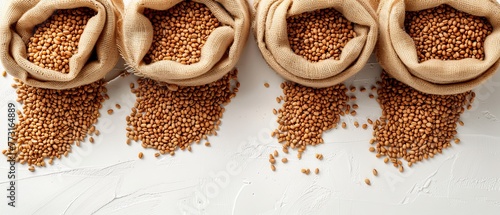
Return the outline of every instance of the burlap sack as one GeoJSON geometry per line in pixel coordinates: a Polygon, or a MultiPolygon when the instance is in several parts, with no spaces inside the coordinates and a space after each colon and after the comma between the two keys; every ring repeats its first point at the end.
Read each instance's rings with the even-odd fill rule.
{"type": "Polygon", "coordinates": [[[425,1],[403,0],[382,0],[378,10],[380,30],[379,42],[377,46],[377,57],[381,65],[391,76],[416,89],[425,93],[436,94],[455,94],[464,92],[472,89],[485,81],[495,73],[500,63],[500,6],[492,0],[441,0],[425,1]],[[404,31],[404,25],[405,11],[416,11],[436,7],[443,4],[446,4],[456,9],[473,15],[486,17],[493,26],[493,33],[487,37],[484,42],[485,50],[485,56],[484,60],[472,59],[468,59],[444,61],[435,59],[426,61],[419,63],[415,46],[413,41],[409,35],[404,31]]]}
{"type": "Polygon", "coordinates": [[[306,86],[315,87],[326,87],[335,85],[344,81],[358,72],[363,68],[370,56],[375,46],[377,39],[378,28],[376,20],[376,14],[370,1],[360,0],[323,0],[319,1],[299,0],[257,0],[255,4],[255,10],[253,27],[258,46],[266,62],[278,73],[286,79],[306,86]],[[316,62],[312,62],[308,61],[301,56],[294,53],[290,47],[288,40],[286,18],[299,14],[326,8],[333,8],[343,14],[347,19],[355,24],[354,29],[358,36],[349,41],[344,48],[339,60],[329,59],[316,62]]]}
{"type": "Polygon", "coordinates": [[[116,44],[115,24],[117,20],[113,4],[122,5],[121,1],[111,2],[111,0],[11,0],[7,6],[6,12],[0,22],[0,57],[4,67],[8,73],[29,85],[42,88],[57,89],[65,89],[72,88],[92,83],[103,78],[115,65],[119,59],[119,55],[116,44]],[[78,52],[72,56],[69,63],[70,69],[69,74],[64,74],[60,72],[42,68],[30,62],[27,58],[27,45],[29,38],[33,35],[35,26],[42,23],[50,17],[56,9],[73,9],[71,8],[86,7],[96,10],[97,14],[89,20],[86,26],[79,42],[78,52]],[[88,60],[94,50],[98,59],[88,60]]]}
{"type": "Polygon", "coordinates": [[[250,17],[246,0],[193,0],[193,1],[205,4],[223,25],[215,29],[209,36],[205,44],[201,50],[201,57],[199,62],[190,65],[186,65],[173,61],[165,60],[147,64],[143,60],[144,56],[146,55],[152,43],[153,37],[153,27],[148,18],[143,15],[144,9],[148,8],[158,10],[167,10],[184,0],[135,0],[128,5],[125,10],[123,23],[120,23],[119,42],[120,52],[127,63],[134,71],[136,75],[150,78],[157,81],[184,86],[192,86],[201,85],[213,82],[221,78],[233,69],[240,57],[248,37],[250,24],[250,17]]]}

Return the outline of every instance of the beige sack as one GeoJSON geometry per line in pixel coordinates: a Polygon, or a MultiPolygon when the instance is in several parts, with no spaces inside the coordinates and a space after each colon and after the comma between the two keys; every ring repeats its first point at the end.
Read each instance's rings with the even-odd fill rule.
{"type": "Polygon", "coordinates": [[[404,0],[382,0],[378,10],[379,16],[380,35],[379,42],[377,46],[377,57],[381,65],[391,76],[416,89],[425,93],[436,94],[458,94],[472,89],[485,81],[495,73],[500,63],[500,6],[492,0],[442,0],[426,1],[404,0]],[[493,33],[487,37],[484,43],[485,53],[485,60],[471,59],[452,60],[446,61],[435,59],[429,60],[419,63],[416,48],[412,39],[404,30],[404,25],[405,11],[417,11],[436,7],[443,4],[446,4],[456,9],[473,15],[486,17],[493,26],[493,33]]]}
{"type": "Polygon", "coordinates": [[[286,79],[306,86],[315,87],[326,87],[335,85],[344,81],[358,72],[363,68],[370,56],[375,46],[377,39],[378,28],[376,20],[376,14],[371,1],[363,0],[323,0],[319,1],[299,0],[256,0],[253,27],[258,46],[266,62],[278,73],[286,79]],[[340,56],[340,60],[328,59],[317,62],[311,62],[294,53],[290,47],[288,39],[286,19],[291,16],[326,8],[333,8],[340,12],[350,21],[355,23],[354,28],[357,36],[349,41],[344,48],[340,56]]]}
{"type": "Polygon", "coordinates": [[[114,4],[118,7],[124,4],[119,0],[32,0],[28,1],[24,0],[10,0],[7,6],[6,12],[0,22],[0,57],[4,67],[8,73],[29,85],[42,88],[57,89],[65,89],[72,88],[92,83],[105,77],[106,73],[112,70],[119,58],[119,54],[116,45],[116,36],[115,31],[117,19],[114,9],[114,4]],[[79,7],[87,7],[94,10],[98,13],[89,20],[80,39],[77,53],[71,57],[69,62],[70,70],[68,75],[57,71],[42,68],[27,60],[27,45],[31,36],[33,35],[35,26],[42,23],[46,20],[58,9],[70,9],[79,7]],[[98,58],[89,62],[89,58],[94,50],[98,58]]]}
{"type": "Polygon", "coordinates": [[[136,75],[150,78],[157,81],[186,86],[192,86],[201,85],[213,82],[220,79],[234,68],[242,53],[248,37],[250,24],[250,17],[246,0],[192,0],[196,2],[205,4],[223,25],[215,29],[209,36],[205,44],[201,50],[201,57],[199,62],[189,65],[185,65],[178,62],[166,60],[155,62],[147,65],[143,60],[149,49],[152,43],[153,37],[153,27],[149,19],[142,14],[144,9],[148,8],[156,10],[167,10],[184,0],[134,0],[125,9],[123,22],[119,24],[119,42],[120,52],[127,63],[134,71],[136,75]]]}

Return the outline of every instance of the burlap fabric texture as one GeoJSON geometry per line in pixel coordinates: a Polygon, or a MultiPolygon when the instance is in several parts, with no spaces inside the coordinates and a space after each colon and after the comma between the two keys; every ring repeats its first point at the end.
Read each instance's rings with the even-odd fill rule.
{"type": "Polygon", "coordinates": [[[361,0],[323,0],[319,1],[299,0],[256,0],[254,5],[255,9],[253,27],[258,46],[264,58],[271,68],[286,79],[306,86],[319,88],[332,86],[341,83],[361,70],[365,65],[373,51],[377,41],[378,27],[376,19],[376,12],[373,8],[376,4],[376,0],[371,1],[361,0]],[[328,59],[316,62],[311,62],[296,54],[292,51],[288,40],[286,19],[291,16],[327,8],[333,8],[341,13],[350,21],[354,23],[357,36],[349,41],[344,48],[340,56],[340,60],[328,59]]]}
{"type": "Polygon", "coordinates": [[[200,61],[189,65],[185,65],[175,61],[168,60],[158,61],[147,65],[143,60],[153,42],[153,27],[149,19],[142,14],[146,8],[157,10],[168,10],[184,0],[135,0],[128,5],[125,9],[123,22],[119,23],[119,49],[128,66],[133,70],[136,75],[153,79],[160,82],[185,86],[196,86],[211,83],[221,78],[229,72],[233,70],[241,55],[246,43],[250,29],[250,19],[249,8],[246,0],[192,0],[195,2],[205,4],[222,24],[211,33],[201,51],[200,61]]]}
{"type": "Polygon", "coordinates": [[[379,37],[379,41],[376,49],[377,57],[381,65],[391,76],[416,89],[425,93],[446,95],[449,94],[456,94],[468,91],[484,82],[496,72],[500,64],[500,7],[498,3],[490,0],[439,0],[427,1],[405,0],[382,0],[378,9],[380,33],[379,37]],[[416,48],[412,39],[405,31],[404,25],[405,11],[417,11],[436,7],[443,4],[446,4],[456,9],[473,15],[486,17],[493,26],[493,33],[484,40],[485,56],[484,60],[472,59],[473,58],[446,61],[435,59],[424,61],[419,63],[417,55],[416,48]]]}
{"type": "Polygon", "coordinates": [[[11,0],[6,2],[7,7],[0,22],[0,58],[7,72],[27,84],[36,87],[52,89],[67,89],[89,84],[104,78],[106,74],[113,69],[119,58],[119,54],[116,44],[116,24],[119,18],[116,8],[124,6],[120,0],[11,0]],[[67,74],[52,70],[42,68],[27,60],[27,45],[37,25],[42,23],[46,20],[58,9],[72,9],[80,7],[87,7],[98,12],[88,22],[80,39],[77,53],[71,57],[69,62],[70,70],[67,74]],[[90,57],[94,51],[95,59],[90,57]]]}

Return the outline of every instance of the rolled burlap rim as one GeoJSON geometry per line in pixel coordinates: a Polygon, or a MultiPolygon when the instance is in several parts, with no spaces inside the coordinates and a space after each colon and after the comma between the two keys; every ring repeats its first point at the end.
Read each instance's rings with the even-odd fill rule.
{"type": "Polygon", "coordinates": [[[57,1],[49,0],[35,0],[31,1],[17,0],[13,0],[8,3],[5,16],[0,22],[0,59],[7,72],[16,78],[28,85],[41,88],[56,89],[67,89],[89,84],[104,78],[107,72],[111,71],[114,66],[118,62],[119,56],[116,44],[115,24],[118,16],[115,12],[114,6],[122,4],[120,0],[61,0],[57,1]],[[80,7],[87,7],[94,10],[98,13],[89,20],[80,39],[77,53],[71,57],[69,61],[70,71],[66,74],[56,71],[42,68],[27,60],[27,50],[26,45],[33,34],[34,28],[49,18],[57,9],[70,9],[80,7]],[[88,62],[93,51],[96,55],[97,59],[88,62]]]}
{"type": "Polygon", "coordinates": [[[158,61],[147,65],[143,60],[153,42],[153,27],[150,21],[141,13],[147,8],[158,10],[167,10],[184,0],[173,0],[169,1],[159,0],[137,0],[129,4],[123,13],[124,19],[118,23],[120,33],[118,42],[120,51],[127,64],[137,76],[150,78],[157,81],[184,86],[196,86],[210,83],[220,79],[234,68],[241,55],[247,40],[249,32],[250,18],[247,2],[243,0],[192,0],[199,3],[205,4],[223,25],[215,29],[209,36],[204,46],[202,47],[200,61],[190,65],[186,65],[173,61],[168,60],[158,61]],[[134,44],[133,46],[126,44],[134,44]]]}
{"type": "Polygon", "coordinates": [[[425,93],[446,95],[451,94],[456,94],[468,91],[479,85],[487,80],[496,72],[500,65],[500,27],[500,8],[498,4],[490,0],[464,0],[460,1],[448,0],[425,1],[395,0],[387,0],[381,2],[378,12],[379,16],[380,35],[377,47],[377,57],[382,67],[392,76],[398,80],[416,89],[425,93]],[[486,17],[493,26],[493,30],[492,34],[488,36],[484,42],[485,52],[485,59],[481,61],[476,59],[468,59],[444,61],[440,60],[429,60],[419,63],[416,51],[416,47],[410,37],[404,30],[404,25],[405,11],[417,11],[435,7],[443,4],[447,4],[456,9],[473,15],[486,17]]]}

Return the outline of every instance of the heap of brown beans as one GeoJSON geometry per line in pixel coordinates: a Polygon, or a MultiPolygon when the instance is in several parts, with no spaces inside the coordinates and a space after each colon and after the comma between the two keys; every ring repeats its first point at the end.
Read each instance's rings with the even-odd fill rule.
{"type": "MultiPolygon", "coordinates": [[[[382,108],[382,116],[374,124],[374,138],[369,142],[374,145],[369,151],[376,152],[377,157],[387,156],[384,160],[387,164],[389,161],[402,172],[404,168],[401,159],[407,160],[409,166],[426,159],[431,158],[440,153],[446,148],[451,146],[451,142],[460,143],[459,139],[455,137],[457,133],[457,124],[464,125],[459,119],[465,108],[470,109],[475,97],[475,93],[471,91],[453,95],[431,95],[420,92],[396,80],[384,72],[377,92],[379,96],[378,101],[382,108]]],[[[446,60],[456,60],[467,58],[484,59],[484,50],[483,43],[486,37],[491,34],[492,28],[488,21],[484,18],[475,16],[459,11],[447,5],[443,5],[425,10],[406,13],[405,24],[406,31],[414,40],[420,62],[431,59],[446,60]]]]}
{"type": "Polygon", "coordinates": [[[22,83],[18,83],[13,86],[17,88],[18,102],[22,102],[22,113],[18,111],[20,121],[16,124],[14,137],[16,144],[17,151],[11,154],[16,154],[16,161],[21,163],[30,165],[30,170],[34,172],[34,166],[40,167],[46,165],[45,159],[49,159],[49,164],[51,164],[55,158],[60,158],[68,155],[73,144],[79,146],[81,141],[83,141],[87,134],[98,133],[94,126],[99,116],[99,110],[102,106],[106,89],[102,80],[88,85],[66,90],[58,90],[35,88],[22,83]]]}
{"type": "Polygon", "coordinates": [[[159,150],[161,154],[169,153],[173,156],[177,148],[191,150],[191,144],[195,142],[199,143],[202,139],[207,139],[207,135],[217,135],[217,131],[221,122],[221,118],[225,110],[223,105],[228,103],[236,94],[239,84],[236,84],[236,88],[231,89],[231,80],[237,79],[237,70],[231,72],[219,80],[210,84],[200,86],[188,87],[160,84],[150,79],[142,78],[138,80],[138,89],[131,83],[132,91],[138,97],[135,105],[132,109],[132,113],[126,118],[128,127],[127,130],[127,136],[129,140],[141,141],[144,148],[153,148],[159,150]]]}
{"type": "Polygon", "coordinates": [[[461,114],[465,110],[464,106],[473,102],[475,95],[472,91],[455,95],[433,95],[420,92],[392,78],[387,74],[383,72],[378,92],[379,97],[378,100],[382,108],[382,116],[374,124],[374,138],[370,143],[376,145],[369,150],[377,153],[377,157],[387,156],[384,161],[387,162],[391,161],[395,167],[399,167],[401,172],[403,169],[402,162],[398,159],[403,159],[407,161],[409,166],[417,162],[433,157],[439,153],[444,149],[451,146],[451,141],[459,142],[459,139],[455,139],[457,132],[457,123],[463,124],[459,119],[461,114]]]}
{"type": "Polygon", "coordinates": [[[346,95],[347,89],[345,85],[341,84],[325,88],[313,88],[300,85],[296,83],[289,82],[285,82],[280,85],[285,95],[283,98],[277,98],[278,102],[284,101],[282,108],[273,112],[278,115],[277,121],[279,124],[279,128],[270,134],[277,137],[279,142],[283,144],[283,150],[288,153],[288,148],[298,149],[300,155],[305,150],[307,145],[315,145],[323,143],[322,133],[332,128],[338,124],[340,120],[340,116],[343,115],[348,106],[349,97],[346,95]]]}
{"type": "Polygon", "coordinates": [[[412,12],[406,12],[405,23],[406,32],[412,37],[417,49],[418,58],[420,62],[432,59],[449,60],[457,60],[467,58],[484,59],[484,48],[483,44],[486,37],[492,33],[493,28],[486,18],[471,15],[453,8],[447,5],[443,5],[425,10],[412,12]]]}
{"type": "Polygon", "coordinates": [[[89,8],[77,8],[75,9],[67,9],[57,10],[48,20],[36,27],[36,30],[34,34],[30,39],[27,50],[28,54],[28,60],[43,68],[59,71],[63,73],[69,73],[69,59],[78,52],[78,46],[80,38],[89,19],[97,13],[89,8]]]}
{"type": "Polygon", "coordinates": [[[216,28],[222,25],[213,14],[208,7],[203,4],[192,1],[184,1],[167,10],[163,11],[148,9],[144,10],[144,15],[150,20],[153,26],[153,42],[149,50],[144,59],[147,64],[164,60],[172,60],[187,65],[195,63],[200,61],[201,54],[201,50],[209,36],[216,28]]]}
{"type": "Polygon", "coordinates": [[[354,24],[346,19],[341,13],[332,8],[327,8],[301,14],[287,18],[288,39],[292,50],[297,54],[312,62],[316,62],[327,59],[339,60],[342,50],[350,39],[356,37],[356,33],[354,30],[354,24]]]}

